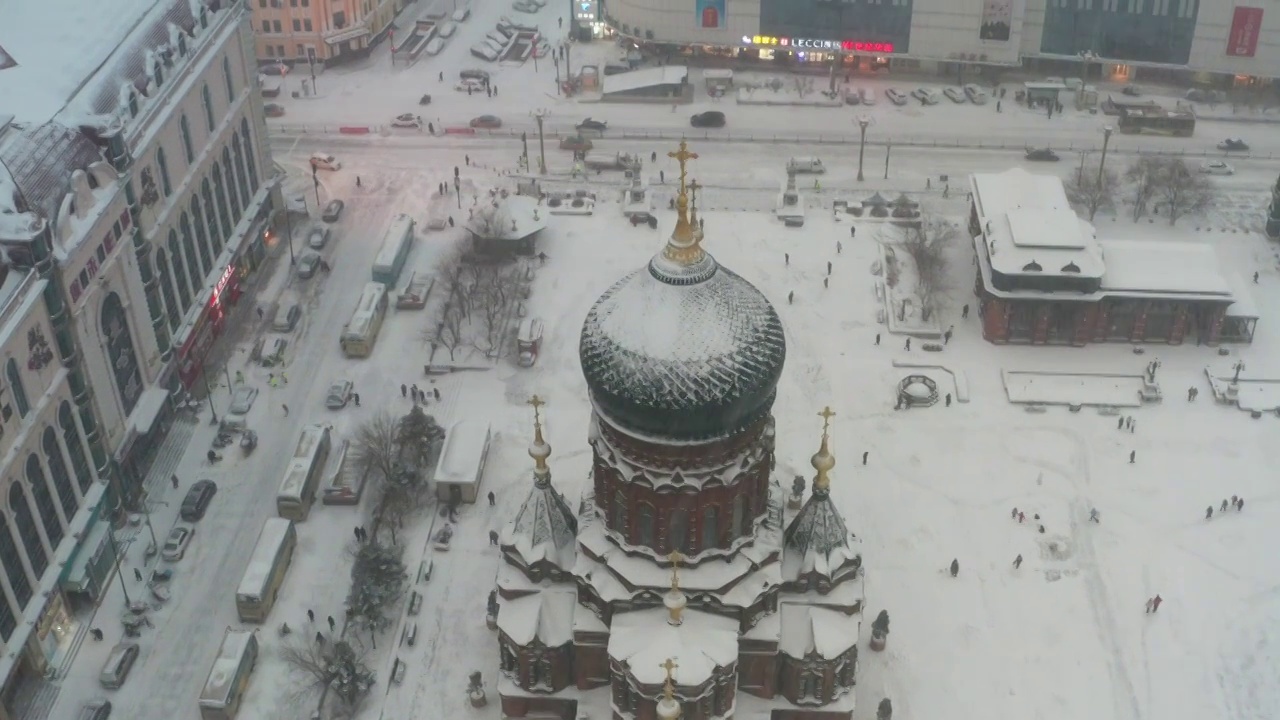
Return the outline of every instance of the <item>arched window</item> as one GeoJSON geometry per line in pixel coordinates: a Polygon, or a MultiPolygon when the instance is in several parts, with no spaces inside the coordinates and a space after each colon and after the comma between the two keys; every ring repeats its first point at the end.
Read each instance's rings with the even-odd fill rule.
{"type": "Polygon", "coordinates": [[[58,421],[62,432],[64,444],[71,459],[73,471],[82,494],[88,492],[94,479],[73,414],[71,404],[67,401],[62,401],[58,411],[58,421]]]}
{"type": "Polygon", "coordinates": [[[194,148],[188,119],[185,114],[180,119],[180,134],[186,160],[189,165],[193,163],[195,158],[194,148]]]}
{"type": "Polygon", "coordinates": [[[179,243],[177,231],[170,229],[167,246],[173,271],[173,275],[181,302],[181,312],[183,316],[192,303],[192,295],[191,290],[187,283],[186,265],[190,259],[184,261],[179,243]]]}
{"type": "Polygon", "coordinates": [[[16,618],[8,602],[0,601],[0,640],[7,643],[10,639],[17,623],[16,618]]]}
{"type": "Polygon", "coordinates": [[[64,530],[56,508],[56,502],[50,489],[37,453],[29,453],[26,465],[26,476],[31,488],[32,496],[36,504],[37,513],[44,528],[50,547],[56,549],[64,536],[64,530]]]}
{"type": "Polygon", "coordinates": [[[639,535],[638,542],[642,545],[652,547],[654,543],[654,510],[653,506],[647,503],[641,503],[638,507],[638,529],[639,535]]]}
{"type": "Polygon", "coordinates": [[[124,412],[126,416],[132,412],[144,388],[136,352],[129,326],[128,317],[119,294],[111,291],[104,300],[101,312],[101,332],[105,342],[109,366],[116,382],[116,390],[124,412]]]}
{"type": "Polygon", "coordinates": [[[201,195],[203,199],[205,221],[212,243],[211,247],[213,256],[217,256],[220,253],[225,242],[225,237],[219,230],[216,219],[216,209],[210,181],[207,177],[202,180],[201,195]]]}
{"type": "Polygon", "coordinates": [[[614,495],[612,511],[613,517],[613,529],[625,538],[629,538],[627,530],[627,499],[625,495],[621,490],[617,490],[614,495]]]}
{"type": "Polygon", "coordinates": [[[206,274],[201,267],[195,245],[194,238],[189,234],[181,234],[184,263],[190,279],[192,295],[198,297],[204,284],[203,280],[206,274]]]}
{"type": "Polygon", "coordinates": [[[680,508],[672,511],[669,519],[668,536],[669,550],[677,550],[684,554],[688,554],[689,526],[689,514],[686,509],[680,508]]]}
{"type": "Polygon", "coordinates": [[[172,194],[172,186],[166,156],[163,147],[159,147],[156,152],[156,163],[158,167],[161,183],[161,189],[164,196],[167,197],[172,194]]]}
{"type": "Polygon", "coordinates": [[[42,435],[42,447],[65,517],[69,522],[75,515],[79,506],[79,501],[71,480],[61,448],[57,440],[57,435],[53,427],[46,427],[42,435]]]}
{"type": "Polygon", "coordinates": [[[170,331],[176,331],[181,323],[182,314],[174,293],[172,275],[167,254],[163,248],[156,248],[153,262],[155,266],[161,291],[163,298],[170,331]]]}
{"type": "Polygon", "coordinates": [[[748,499],[746,495],[739,495],[735,497],[733,508],[733,524],[734,532],[741,536],[746,536],[750,534],[752,524],[748,504],[748,499]]]}
{"type": "Polygon", "coordinates": [[[238,187],[245,203],[246,207],[252,202],[252,192],[250,191],[244,164],[245,160],[243,150],[243,140],[237,131],[233,136],[233,141],[235,160],[235,173],[238,187]]]}
{"type": "Polygon", "coordinates": [[[12,390],[13,397],[20,417],[25,418],[30,411],[30,407],[22,381],[19,367],[15,358],[10,358],[6,364],[6,373],[7,379],[12,390]]]}
{"type": "Polygon", "coordinates": [[[216,258],[216,254],[213,252],[203,217],[203,211],[198,194],[193,194],[190,205],[191,218],[196,242],[202,257],[216,258]]]}
{"type": "Polygon", "coordinates": [[[41,578],[48,565],[48,557],[40,538],[34,518],[26,499],[22,482],[16,481],[12,484],[9,494],[9,502],[22,543],[33,571],[37,578],[41,578]]]}
{"type": "Polygon", "coordinates": [[[244,142],[244,148],[250,185],[251,190],[256,191],[259,185],[258,176],[254,154],[253,139],[248,119],[244,118],[241,123],[241,132],[244,142]]]}
{"type": "Polygon", "coordinates": [[[224,79],[228,105],[233,104],[235,95],[232,71],[229,56],[224,56],[222,63],[222,71],[224,79]]]}
{"type": "Polygon", "coordinates": [[[208,131],[212,133],[216,125],[214,109],[210,90],[207,83],[202,88],[202,103],[204,108],[208,131]]]}
{"type": "Polygon", "coordinates": [[[220,164],[215,161],[211,171],[214,187],[214,193],[217,201],[216,206],[217,213],[223,238],[231,238],[233,224],[230,220],[229,211],[220,164]]]}
{"type": "MultiPolygon", "coordinates": [[[[24,609],[32,596],[32,585],[29,577],[22,562],[18,545],[14,538],[8,515],[0,512],[0,563],[3,563],[4,571],[20,607],[24,609]]],[[[8,605],[0,601],[0,605],[8,605]]]]}
{"type": "Polygon", "coordinates": [[[701,526],[701,545],[700,550],[705,550],[713,548],[717,546],[718,533],[718,514],[717,507],[712,504],[704,508],[701,526]]]}
{"type": "Polygon", "coordinates": [[[198,258],[202,276],[207,274],[212,266],[211,258],[208,248],[203,244],[197,241],[197,236],[193,235],[189,216],[185,211],[181,214],[179,225],[181,234],[183,238],[184,246],[190,246],[195,248],[196,253],[195,257],[198,258]]]}
{"type": "Polygon", "coordinates": [[[237,222],[241,216],[241,199],[238,195],[234,178],[233,169],[232,157],[229,145],[223,148],[222,157],[222,168],[232,211],[231,216],[233,222],[237,222]]]}

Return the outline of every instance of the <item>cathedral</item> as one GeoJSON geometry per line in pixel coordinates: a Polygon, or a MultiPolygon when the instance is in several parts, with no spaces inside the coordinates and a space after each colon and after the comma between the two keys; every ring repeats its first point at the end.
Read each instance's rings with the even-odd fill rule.
{"type": "Polygon", "coordinates": [[[688,161],[697,158],[683,143],[672,155],[681,166],[676,225],[666,246],[644,267],[620,279],[595,302],[583,324],[579,353],[593,411],[588,439],[592,452],[591,482],[575,509],[553,486],[538,397],[531,400],[535,418],[530,494],[501,535],[502,562],[497,578],[501,705],[505,717],[635,720],[846,720],[852,716],[863,598],[860,546],[829,497],[830,472],[836,463],[827,439],[831,410],[824,410],[820,448],[810,461],[816,473],[807,502],[789,502],[773,472],[775,448],[774,398],[787,351],[780,316],[758,289],[707,254],[685,180],[688,161]]]}

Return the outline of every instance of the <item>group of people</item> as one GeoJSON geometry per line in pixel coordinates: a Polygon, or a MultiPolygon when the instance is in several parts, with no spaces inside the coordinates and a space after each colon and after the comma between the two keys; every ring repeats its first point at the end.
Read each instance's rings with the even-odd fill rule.
{"type": "MultiPolygon", "coordinates": [[[[402,384],[400,387],[402,393],[402,397],[409,397],[412,392],[412,397],[415,403],[419,403],[426,405],[428,401],[428,392],[424,390],[419,389],[416,384],[409,386],[402,384]]],[[[440,391],[436,388],[432,388],[430,394],[436,402],[440,402],[441,396],[440,391]]]]}
{"type": "MultiPolygon", "coordinates": [[[[1224,498],[1221,503],[1220,508],[1220,513],[1225,513],[1229,506],[1233,508],[1238,512],[1243,510],[1244,502],[1244,498],[1234,495],[1229,500],[1224,498]]],[[[1206,510],[1205,520],[1213,518],[1214,509],[1213,505],[1209,505],[1206,510]]]]}

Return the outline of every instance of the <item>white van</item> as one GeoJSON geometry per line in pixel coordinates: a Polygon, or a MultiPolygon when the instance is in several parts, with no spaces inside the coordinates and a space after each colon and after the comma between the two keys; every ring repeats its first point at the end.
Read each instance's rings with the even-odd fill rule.
{"type": "Polygon", "coordinates": [[[429,41],[424,50],[427,55],[432,56],[438,55],[444,49],[444,40],[437,37],[429,41]]]}
{"type": "Polygon", "coordinates": [[[820,158],[814,157],[791,157],[787,165],[788,172],[797,173],[820,174],[825,172],[825,168],[820,158]]]}
{"type": "Polygon", "coordinates": [[[124,684],[140,652],[139,644],[132,642],[121,642],[112,648],[100,674],[100,684],[104,687],[110,689],[118,689],[124,684]]]}
{"type": "Polygon", "coordinates": [[[874,89],[864,88],[866,87],[858,89],[862,105],[875,106],[877,97],[874,89]]]}
{"type": "Polygon", "coordinates": [[[469,6],[465,6],[454,11],[451,18],[454,22],[459,23],[466,21],[470,16],[471,12],[469,6]]]}
{"type": "Polygon", "coordinates": [[[313,168],[335,171],[340,170],[342,166],[341,162],[335,158],[332,154],[321,152],[311,154],[310,162],[313,168]]]}

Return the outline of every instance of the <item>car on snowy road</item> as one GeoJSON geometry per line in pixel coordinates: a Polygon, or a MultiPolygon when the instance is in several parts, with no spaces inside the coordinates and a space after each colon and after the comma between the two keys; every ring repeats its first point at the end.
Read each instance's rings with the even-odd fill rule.
{"type": "Polygon", "coordinates": [[[457,29],[457,24],[451,21],[446,21],[437,26],[437,35],[441,38],[449,38],[453,36],[457,29]]]}
{"type": "Polygon", "coordinates": [[[89,701],[83,705],[76,720],[109,720],[112,710],[112,705],[110,701],[104,698],[89,701]]]}
{"type": "Polygon", "coordinates": [[[541,8],[537,5],[526,0],[518,0],[511,6],[515,11],[531,14],[536,14],[541,8]]]}
{"type": "Polygon", "coordinates": [[[590,131],[602,133],[607,129],[607,122],[603,121],[597,121],[588,117],[574,127],[580,132],[585,131],[590,131]]]}
{"type": "Polygon", "coordinates": [[[327,243],[330,237],[330,228],[323,226],[314,227],[308,232],[307,241],[307,245],[312,249],[318,250],[323,248],[327,243]]]}
{"type": "Polygon", "coordinates": [[[315,274],[321,261],[320,255],[314,252],[309,252],[304,254],[298,259],[297,266],[297,277],[301,279],[311,279],[315,274]]]}
{"type": "Polygon", "coordinates": [[[1201,163],[1200,168],[1200,172],[1206,174],[1228,176],[1234,174],[1234,167],[1227,163],[1222,161],[1206,161],[1201,163]]]}
{"type": "Polygon", "coordinates": [[[908,96],[900,90],[894,88],[885,89],[885,95],[894,105],[901,106],[906,105],[908,101],[908,96]]]}
{"type": "Polygon", "coordinates": [[[454,89],[459,92],[483,92],[485,88],[484,83],[480,80],[468,78],[462,80],[455,85],[454,89]]]}
{"type": "Polygon", "coordinates": [[[1247,151],[1250,149],[1248,144],[1240,138],[1229,138],[1217,144],[1217,149],[1224,151],[1247,151]]]}
{"type": "Polygon", "coordinates": [[[172,528],[164,544],[161,554],[162,558],[172,563],[183,559],[185,552],[189,546],[194,534],[194,527],[183,524],[179,524],[172,528]]]}
{"type": "Polygon", "coordinates": [[[258,394],[258,388],[247,385],[239,385],[232,396],[231,402],[223,423],[225,427],[232,429],[241,429],[247,425],[247,415],[250,411],[258,394]]]}
{"type": "Polygon", "coordinates": [[[965,92],[962,89],[954,87],[948,87],[943,90],[944,95],[955,103],[960,104],[965,103],[968,99],[965,92]]]}
{"type": "Polygon", "coordinates": [[[717,128],[724,127],[726,123],[726,117],[724,113],[719,111],[710,111],[699,113],[692,116],[690,121],[692,127],[703,128],[717,128]]]}
{"type": "Polygon", "coordinates": [[[471,128],[488,129],[494,129],[502,127],[502,120],[498,116],[486,114],[472,119],[469,124],[471,128]]]}
{"type": "Polygon", "coordinates": [[[392,127],[399,128],[420,129],[421,123],[416,115],[409,113],[405,113],[395,117],[391,123],[392,127]]]}
{"type": "Polygon", "coordinates": [[[1032,161],[1042,161],[1055,162],[1060,160],[1059,156],[1049,148],[1032,149],[1028,148],[1025,154],[1025,159],[1032,161]]]}
{"type": "Polygon", "coordinates": [[[266,117],[275,118],[283,117],[286,112],[284,107],[278,104],[272,103],[268,103],[264,105],[264,110],[266,117]]]}
{"type": "Polygon", "coordinates": [[[332,199],[325,207],[322,213],[322,221],[329,223],[337,222],[340,218],[345,207],[345,203],[340,199],[332,199]]]}
{"type": "Polygon", "coordinates": [[[320,169],[333,171],[337,171],[341,169],[342,163],[331,154],[320,152],[311,154],[310,163],[314,169],[320,169]]]}
{"type": "Polygon", "coordinates": [[[273,319],[272,326],[272,331],[285,333],[292,332],[300,320],[301,316],[301,306],[296,302],[288,302],[280,305],[273,319]]]}
{"type": "Polygon", "coordinates": [[[342,380],[334,383],[330,386],[326,395],[325,407],[329,409],[334,410],[343,408],[347,405],[351,398],[353,390],[353,382],[349,380],[342,380]]]}
{"type": "Polygon", "coordinates": [[[189,522],[194,522],[202,519],[217,490],[217,486],[212,480],[202,479],[193,484],[182,501],[180,512],[180,519],[189,522]]]}

